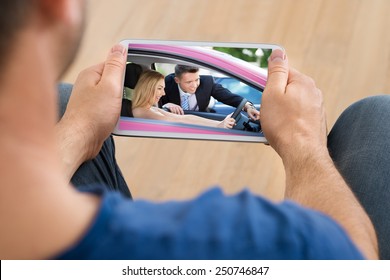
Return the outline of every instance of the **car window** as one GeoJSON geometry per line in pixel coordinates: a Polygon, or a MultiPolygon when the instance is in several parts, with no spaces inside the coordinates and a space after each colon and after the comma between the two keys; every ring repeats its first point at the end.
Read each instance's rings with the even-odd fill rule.
{"type": "MultiPolygon", "coordinates": [[[[172,73],[174,73],[174,71],[176,64],[168,63],[154,63],[154,69],[159,72],[166,76],[172,73]]],[[[221,76],[222,74],[218,72],[213,70],[209,70],[204,68],[199,67],[199,74],[202,75],[210,75],[216,77],[221,76]]]]}
{"type": "Polygon", "coordinates": [[[232,77],[216,77],[215,81],[231,91],[232,93],[237,94],[245,98],[254,104],[260,104],[261,102],[262,91],[261,91],[250,86],[232,77]]]}
{"type": "Polygon", "coordinates": [[[176,65],[175,64],[167,63],[154,63],[155,70],[161,73],[165,76],[170,75],[168,74],[174,73],[174,69],[176,65]]]}

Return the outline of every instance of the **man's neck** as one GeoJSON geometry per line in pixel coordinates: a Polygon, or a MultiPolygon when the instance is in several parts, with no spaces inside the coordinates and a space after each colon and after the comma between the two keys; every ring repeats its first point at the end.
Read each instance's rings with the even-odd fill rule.
{"type": "MultiPolygon", "coordinates": [[[[3,72],[2,81],[0,87],[0,123],[1,129],[7,128],[7,132],[11,135],[35,142],[50,139],[52,129],[56,122],[57,118],[57,96],[55,92],[56,83],[55,78],[56,73],[47,57],[46,50],[37,42],[27,46],[16,43],[13,49],[3,72]]],[[[28,40],[32,42],[35,40],[28,40]]]]}
{"type": "Polygon", "coordinates": [[[183,90],[178,83],[179,94],[180,92],[181,96],[183,94],[191,95],[191,93],[188,93],[183,90]]]}

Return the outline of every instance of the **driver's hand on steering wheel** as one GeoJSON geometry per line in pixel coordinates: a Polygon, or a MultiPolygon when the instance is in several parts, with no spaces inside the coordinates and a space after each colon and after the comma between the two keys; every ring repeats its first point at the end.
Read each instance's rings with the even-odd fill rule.
{"type": "Polygon", "coordinates": [[[260,113],[251,103],[247,102],[245,105],[245,110],[250,118],[255,121],[259,120],[260,118],[260,113]]]}
{"type": "Polygon", "coordinates": [[[230,115],[227,115],[225,119],[218,124],[218,127],[223,128],[232,129],[236,123],[235,119],[230,116],[233,114],[228,114],[230,115]]]}
{"type": "Polygon", "coordinates": [[[170,112],[178,115],[184,115],[184,113],[183,109],[179,105],[172,103],[167,103],[163,105],[163,107],[169,109],[170,112]]]}

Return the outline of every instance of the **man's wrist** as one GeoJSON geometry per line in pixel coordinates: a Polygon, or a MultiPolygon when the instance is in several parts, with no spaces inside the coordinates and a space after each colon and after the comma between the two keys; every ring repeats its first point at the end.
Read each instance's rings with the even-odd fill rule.
{"type": "Polygon", "coordinates": [[[96,156],[96,151],[100,143],[92,138],[97,138],[90,134],[92,129],[85,123],[70,116],[64,116],[56,126],[56,131],[58,146],[64,169],[66,175],[69,179],[82,163],[96,156]]]}

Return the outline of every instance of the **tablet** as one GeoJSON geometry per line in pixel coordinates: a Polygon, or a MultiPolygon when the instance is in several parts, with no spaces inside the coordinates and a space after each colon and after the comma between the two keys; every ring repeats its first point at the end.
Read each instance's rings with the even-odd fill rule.
{"type": "Polygon", "coordinates": [[[121,115],[112,134],[120,136],[187,139],[267,143],[257,116],[261,109],[261,103],[262,95],[267,79],[268,58],[274,49],[281,49],[279,45],[266,44],[181,41],[137,40],[129,40],[120,42],[128,49],[127,62],[123,83],[123,94],[121,115]]]}

